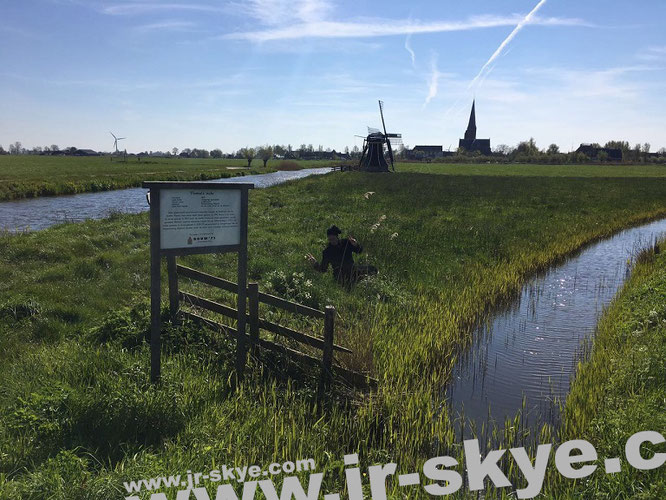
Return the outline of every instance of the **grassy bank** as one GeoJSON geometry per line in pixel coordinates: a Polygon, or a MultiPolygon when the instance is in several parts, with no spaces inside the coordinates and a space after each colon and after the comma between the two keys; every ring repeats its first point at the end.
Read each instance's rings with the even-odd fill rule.
{"type": "MultiPolygon", "coordinates": [[[[0,155],[0,201],[15,199],[102,191],[140,186],[143,180],[204,180],[239,175],[239,173],[263,173],[273,171],[279,164],[277,160],[270,161],[265,169],[262,161],[255,159],[248,170],[246,160],[169,158],[129,158],[126,162],[116,158],[111,161],[109,157],[92,157],[38,156],[28,155],[14,156],[0,155]]],[[[318,166],[324,166],[325,162],[296,162],[303,168],[318,166]]]]}
{"type": "MultiPolygon", "coordinates": [[[[378,393],[370,397],[337,388],[334,402],[319,415],[312,404],[314,379],[287,377],[285,371],[297,370],[278,360],[253,361],[247,383],[237,394],[227,391],[233,346],[217,335],[189,327],[178,331],[165,326],[164,382],[158,387],[149,387],[147,346],[148,236],[147,216],[116,216],[107,220],[64,225],[36,233],[0,237],[0,492],[11,498],[66,498],[121,498],[122,481],[194,470],[206,471],[222,464],[251,465],[313,457],[325,475],[325,491],[339,491],[343,481],[342,454],[359,451],[363,464],[397,461],[400,473],[414,471],[424,459],[455,449],[456,436],[440,405],[440,388],[451,372],[454,348],[469,341],[471,321],[518,290],[527,275],[556,261],[583,244],[640,221],[666,215],[665,184],[642,179],[577,179],[550,177],[445,176],[404,173],[388,176],[348,172],[301,180],[250,194],[249,274],[261,287],[319,307],[332,302],[340,311],[336,341],[351,348],[355,354],[338,358],[345,366],[370,371],[381,380],[378,393]],[[324,241],[323,229],[334,222],[360,240],[366,248],[361,260],[379,266],[381,274],[346,294],[327,276],[314,273],[304,265],[303,253],[319,253],[324,241]]],[[[189,257],[186,264],[233,279],[235,262],[229,255],[189,257]]],[[[318,333],[313,325],[282,317],[279,322],[318,333]]]]}
{"type": "Polygon", "coordinates": [[[467,164],[458,164],[413,162],[413,163],[398,163],[396,169],[401,172],[414,172],[453,175],[504,176],[540,176],[597,178],[604,177],[616,178],[637,177],[648,177],[661,178],[666,177],[666,165],[614,165],[592,164],[557,165],[533,164],[495,164],[489,163],[467,164]]]}
{"type": "MultiPolygon", "coordinates": [[[[666,253],[644,252],[639,259],[628,282],[601,319],[590,359],[580,365],[565,406],[564,439],[585,439],[594,444],[600,458],[598,465],[600,469],[590,481],[562,484],[552,488],[551,496],[561,498],[626,498],[649,499],[666,498],[666,473],[663,467],[650,471],[637,471],[622,460],[623,472],[611,475],[603,475],[603,459],[609,457],[624,457],[624,445],[629,437],[636,432],[651,430],[664,434],[666,426],[666,253]]],[[[664,452],[664,445],[643,447],[642,456],[649,457],[657,451],[664,452]]]]}

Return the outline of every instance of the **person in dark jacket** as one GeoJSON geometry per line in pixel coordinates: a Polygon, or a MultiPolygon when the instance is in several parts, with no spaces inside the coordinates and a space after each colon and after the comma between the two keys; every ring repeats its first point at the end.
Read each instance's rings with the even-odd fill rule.
{"type": "Polygon", "coordinates": [[[355,264],[353,258],[354,253],[360,254],[364,249],[357,240],[350,236],[344,239],[339,237],[341,230],[334,225],[327,229],[328,246],[323,251],[322,260],[320,264],[312,254],[306,255],[306,258],[315,269],[321,272],[326,272],[330,264],[333,271],[333,277],[341,284],[351,285],[366,276],[376,274],[378,270],[373,266],[364,266],[355,264]]]}

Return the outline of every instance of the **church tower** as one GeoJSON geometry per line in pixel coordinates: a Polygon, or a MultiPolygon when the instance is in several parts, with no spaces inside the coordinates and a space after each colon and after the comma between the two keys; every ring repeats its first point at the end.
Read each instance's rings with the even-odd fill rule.
{"type": "Polygon", "coordinates": [[[475,99],[473,103],[467,129],[464,134],[464,138],[459,140],[459,149],[462,149],[470,153],[475,152],[485,155],[491,155],[492,153],[490,143],[490,139],[477,139],[476,136],[477,129],[476,125],[475,106],[475,99]]]}
{"type": "Polygon", "coordinates": [[[474,141],[476,138],[476,129],[477,129],[476,125],[475,114],[475,101],[474,99],[467,129],[464,135],[464,140],[474,141]]]}

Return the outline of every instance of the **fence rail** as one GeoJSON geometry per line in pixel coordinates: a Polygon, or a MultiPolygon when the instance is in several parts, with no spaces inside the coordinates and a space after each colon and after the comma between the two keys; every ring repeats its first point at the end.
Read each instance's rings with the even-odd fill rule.
{"type": "Polygon", "coordinates": [[[178,289],[178,277],[185,277],[238,295],[238,284],[173,262],[168,262],[171,312],[174,319],[177,314],[216,329],[221,329],[239,341],[248,340],[253,349],[260,347],[289,356],[305,363],[319,365],[321,369],[319,389],[321,394],[329,387],[332,382],[334,372],[351,384],[359,386],[376,385],[377,381],[363,374],[351,371],[338,366],[333,366],[334,352],[353,353],[350,349],[334,343],[335,311],[334,306],[326,306],[325,311],[320,310],[259,291],[256,283],[248,283],[247,294],[249,305],[245,320],[249,325],[249,335],[239,338],[238,331],[232,327],[219,323],[189,311],[181,310],[181,303],[204,309],[232,319],[238,319],[238,310],[231,307],[178,289]],[[296,314],[324,320],[324,329],[323,338],[316,337],[270,321],[259,316],[259,307],[261,303],[296,314]],[[261,338],[259,333],[262,329],[320,350],[322,354],[320,359],[292,348],[261,338]]]}

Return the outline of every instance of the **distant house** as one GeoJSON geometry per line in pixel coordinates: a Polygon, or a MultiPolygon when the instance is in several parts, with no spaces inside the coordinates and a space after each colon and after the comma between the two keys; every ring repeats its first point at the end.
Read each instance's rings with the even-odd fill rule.
{"type": "Polygon", "coordinates": [[[595,145],[589,144],[581,144],[579,148],[576,151],[576,153],[581,153],[586,155],[591,159],[597,159],[599,154],[603,152],[607,154],[608,160],[613,161],[622,161],[623,155],[622,150],[618,148],[610,148],[600,147],[595,145]]]}
{"type": "Polygon", "coordinates": [[[408,153],[408,157],[413,158],[421,157],[426,158],[438,158],[443,156],[443,146],[439,145],[417,145],[408,153]]]}
{"type": "Polygon", "coordinates": [[[90,149],[77,149],[74,153],[75,156],[101,156],[101,153],[95,151],[90,149]]]}

